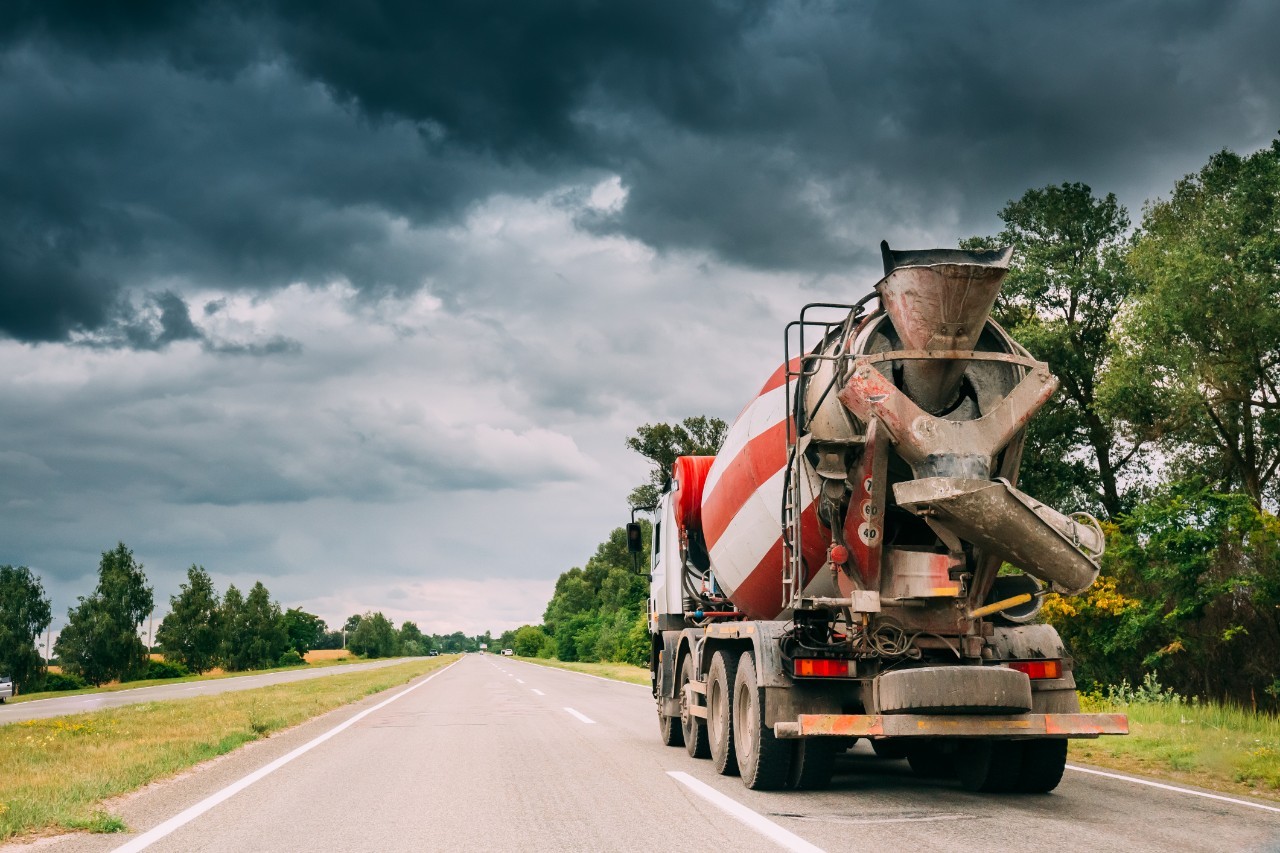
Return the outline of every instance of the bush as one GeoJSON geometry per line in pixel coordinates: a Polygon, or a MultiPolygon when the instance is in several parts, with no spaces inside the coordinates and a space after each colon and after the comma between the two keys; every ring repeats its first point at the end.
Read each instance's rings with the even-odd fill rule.
{"type": "Polygon", "coordinates": [[[47,673],[45,680],[44,689],[50,691],[63,691],[81,689],[89,686],[84,679],[76,675],[68,673],[47,673]]]}
{"type": "Polygon", "coordinates": [[[150,660],[145,676],[149,679],[161,679],[185,677],[192,674],[187,667],[175,661],[168,661],[150,660]]]}
{"type": "Polygon", "coordinates": [[[278,663],[279,667],[289,667],[302,665],[306,664],[305,658],[294,649],[288,649],[280,657],[278,663]]]}

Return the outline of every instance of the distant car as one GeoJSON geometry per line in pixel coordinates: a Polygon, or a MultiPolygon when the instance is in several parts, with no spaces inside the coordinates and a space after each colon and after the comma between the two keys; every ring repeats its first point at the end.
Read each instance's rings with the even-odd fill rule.
{"type": "Polygon", "coordinates": [[[513,649],[509,648],[505,648],[500,652],[504,656],[513,656],[513,649]]]}
{"type": "Polygon", "coordinates": [[[437,650],[433,650],[429,651],[428,656],[439,656],[440,652],[437,650]]]}
{"type": "Polygon", "coordinates": [[[14,686],[10,676],[0,676],[0,704],[3,704],[6,700],[14,695],[14,686]]]}

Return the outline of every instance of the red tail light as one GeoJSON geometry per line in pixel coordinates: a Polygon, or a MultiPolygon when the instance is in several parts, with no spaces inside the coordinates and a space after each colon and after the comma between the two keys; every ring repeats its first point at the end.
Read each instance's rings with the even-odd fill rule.
{"type": "Polygon", "coordinates": [[[1061,660],[1036,660],[1034,661],[1011,661],[1006,664],[1011,668],[1023,672],[1031,679],[1057,679],[1062,677],[1061,660]]]}
{"type": "Polygon", "coordinates": [[[796,677],[852,677],[854,673],[853,661],[836,659],[795,659],[793,671],[796,677]]]}

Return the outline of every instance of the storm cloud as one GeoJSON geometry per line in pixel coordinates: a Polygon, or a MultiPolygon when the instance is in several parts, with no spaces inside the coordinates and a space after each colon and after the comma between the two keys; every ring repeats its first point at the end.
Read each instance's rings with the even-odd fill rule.
{"type": "Polygon", "coordinates": [[[11,2],[0,17],[0,365],[0,560],[39,567],[62,605],[81,588],[98,552],[124,537],[167,579],[195,560],[230,578],[277,577],[275,592],[338,611],[429,598],[432,590],[508,590],[503,610],[536,620],[541,603],[514,600],[584,557],[621,516],[626,492],[645,475],[622,441],[638,424],[705,413],[730,418],[781,354],[781,329],[806,300],[858,298],[875,278],[880,239],[906,247],[945,245],[996,228],[999,207],[1031,186],[1081,180],[1137,209],[1224,147],[1248,152],[1273,139],[1280,108],[1279,9],[1267,2],[925,4],[594,2],[218,2],[11,2]],[[355,561],[363,566],[364,587],[339,580],[355,561]]]}

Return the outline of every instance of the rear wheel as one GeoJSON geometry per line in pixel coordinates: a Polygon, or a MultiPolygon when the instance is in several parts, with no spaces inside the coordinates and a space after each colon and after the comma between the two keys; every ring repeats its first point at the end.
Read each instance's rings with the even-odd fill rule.
{"type": "Polygon", "coordinates": [[[923,778],[946,778],[952,776],[954,772],[954,763],[951,755],[943,750],[939,744],[922,743],[909,747],[906,754],[907,760],[913,772],[923,778]]]}
{"type": "Polygon", "coordinates": [[[733,735],[732,720],[733,691],[738,663],[727,649],[715,652],[712,660],[707,683],[707,730],[711,757],[717,771],[722,775],[737,775],[738,771],[733,735]]]}
{"type": "Polygon", "coordinates": [[[906,744],[899,740],[873,739],[871,743],[872,748],[877,757],[884,759],[896,760],[907,757],[908,752],[906,744]]]}
{"type": "Polygon", "coordinates": [[[683,742],[688,753],[693,758],[706,758],[710,757],[706,720],[692,715],[690,706],[691,700],[685,686],[693,680],[694,670],[692,655],[686,655],[681,666],[679,684],[679,701],[681,712],[680,718],[683,742]]]}
{"type": "Polygon", "coordinates": [[[743,652],[739,660],[734,687],[732,721],[738,767],[745,785],[752,790],[776,790],[785,787],[791,762],[792,745],[785,741],[777,739],[772,731],[765,725],[764,689],[759,686],[752,652],[743,652]]]}
{"type": "Polygon", "coordinates": [[[675,747],[682,746],[684,742],[680,718],[664,715],[659,709],[658,716],[661,739],[664,745],[675,747]]]}
{"type": "Polygon", "coordinates": [[[1046,793],[1057,787],[1064,773],[1067,754],[1067,739],[1039,739],[1023,742],[1024,753],[1021,768],[1015,790],[1027,793],[1046,793]]]}
{"type": "Polygon", "coordinates": [[[972,740],[963,742],[957,753],[955,763],[956,772],[963,786],[970,791],[991,793],[1012,791],[1018,789],[1021,776],[1025,742],[1002,740],[972,740]]]}
{"type": "Polygon", "coordinates": [[[787,787],[799,790],[818,790],[827,788],[830,784],[834,770],[837,745],[826,738],[807,738],[794,741],[787,787]]]}

